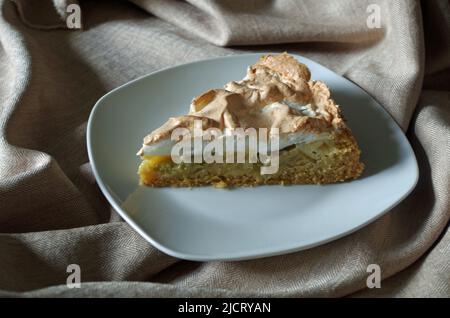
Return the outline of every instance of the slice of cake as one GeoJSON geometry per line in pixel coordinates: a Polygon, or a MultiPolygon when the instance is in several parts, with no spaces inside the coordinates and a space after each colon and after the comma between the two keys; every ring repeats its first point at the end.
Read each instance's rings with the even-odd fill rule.
{"type": "Polygon", "coordinates": [[[363,170],[358,145],[344,121],[339,106],[330,98],[330,91],[323,82],[310,80],[310,70],[287,53],[262,56],[257,63],[248,68],[246,77],[242,80],[227,83],[223,89],[212,89],[195,98],[191,103],[189,113],[184,116],[170,118],[167,122],[144,138],[143,146],[137,154],[143,159],[138,171],[141,184],[160,187],[171,186],[185,187],[211,185],[218,187],[239,186],[251,186],[265,184],[321,184],[339,182],[359,177],[363,170]]]}

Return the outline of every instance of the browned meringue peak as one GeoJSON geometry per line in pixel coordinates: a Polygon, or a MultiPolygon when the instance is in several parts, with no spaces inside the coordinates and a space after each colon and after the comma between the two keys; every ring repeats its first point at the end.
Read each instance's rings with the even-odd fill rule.
{"type": "Polygon", "coordinates": [[[307,66],[303,64],[298,62],[294,57],[290,55],[286,52],[274,56],[270,54],[268,55],[263,55],[257,62],[254,66],[264,66],[270,69],[279,74],[283,77],[289,80],[297,81],[301,79],[309,81],[311,76],[310,72],[307,66]]]}
{"type": "Polygon", "coordinates": [[[245,129],[249,127],[260,128],[279,128],[280,135],[301,131],[319,133],[333,129],[341,129],[346,127],[338,107],[330,97],[330,93],[326,85],[318,81],[311,81],[308,68],[286,53],[277,55],[268,55],[261,57],[259,61],[248,69],[246,77],[242,81],[226,83],[225,89],[216,89],[210,90],[197,97],[191,102],[189,115],[171,118],[162,126],[144,138],[144,145],[152,144],[166,138],[170,138],[171,132],[178,127],[192,128],[195,119],[202,119],[203,129],[214,127],[222,129],[241,127],[245,129]],[[293,103],[308,109],[314,115],[306,115],[296,107],[290,107],[293,103]]]}
{"type": "Polygon", "coordinates": [[[300,129],[311,132],[315,132],[319,133],[330,126],[328,122],[320,118],[305,116],[298,110],[286,104],[277,102],[271,103],[263,107],[259,104],[255,104],[250,101],[242,94],[233,93],[223,89],[215,89],[207,92],[193,100],[189,115],[201,118],[208,118],[216,121],[221,129],[230,128],[230,129],[240,127],[245,129],[250,127],[257,128],[278,128],[280,134],[296,132],[300,129]]]}
{"type": "Polygon", "coordinates": [[[155,130],[150,134],[145,137],[143,143],[147,145],[160,141],[161,139],[170,138],[172,131],[176,128],[186,128],[192,130],[194,127],[194,121],[201,121],[202,127],[203,131],[211,127],[220,128],[219,122],[213,120],[206,117],[202,117],[186,115],[184,116],[172,117],[165,123],[160,127],[155,130]]]}
{"type": "Polygon", "coordinates": [[[261,57],[256,64],[248,68],[246,77],[242,80],[237,82],[233,81],[225,85],[226,90],[244,95],[249,103],[256,104],[263,106],[283,100],[286,100],[300,104],[309,103],[311,99],[312,95],[308,85],[310,78],[310,73],[308,69],[305,65],[300,63],[294,58],[286,53],[275,56],[269,55],[261,57]]]}

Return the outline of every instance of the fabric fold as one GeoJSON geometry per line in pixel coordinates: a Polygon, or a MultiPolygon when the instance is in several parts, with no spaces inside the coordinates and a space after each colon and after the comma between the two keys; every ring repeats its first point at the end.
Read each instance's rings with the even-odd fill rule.
{"type": "Polygon", "coordinates": [[[85,29],[79,33],[53,29],[66,28],[67,5],[76,1],[62,0],[44,1],[0,0],[0,245],[3,255],[0,259],[0,296],[76,296],[171,297],[251,296],[302,297],[435,296],[450,297],[450,234],[448,227],[450,216],[450,99],[449,26],[450,9],[447,1],[390,1],[386,0],[342,1],[203,1],[199,0],[179,1],[140,0],[120,1],[81,1],[81,14],[85,29]],[[350,235],[324,245],[292,254],[240,262],[191,262],[179,260],[159,252],[122,221],[101,194],[89,165],[86,149],[86,122],[95,101],[110,90],[133,79],[160,69],[205,58],[250,52],[294,52],[315,60],[354,82],[379,101],[405,131],[418,160],[420,177],[417,187],[406,199],[378,220],[350,235]],[[380,264],[382,277],[381,289],[366,289],[367,269],[368,264],[380,264]],[[68,264],[80,264],[82,289],[69,289],[66,285],[68,264]],[[368,18],[379,9],[380,27],[368,27],[368,18]]]}
{"type": "Polygon", "coordinates": [[[78,0],[11,0],[16,4],[17,10],[24,24],[30,27],[38,29],[49,29],[68,28],[66,21],[71,11],[67,10],[71,4],[79,5],[78,0]]]}

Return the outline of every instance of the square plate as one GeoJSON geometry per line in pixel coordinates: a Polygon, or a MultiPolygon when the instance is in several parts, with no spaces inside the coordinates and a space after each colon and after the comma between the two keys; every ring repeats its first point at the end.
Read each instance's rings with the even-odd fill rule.
{"type": "Polygon", "coordinates": [[[358,86],[321,65],[301,56],[293,55],[309,67],[313,78],[323,81],[330,87],[332,96],[339,105],[362,150],[362,160],[367,167],[360,179],[345,183],[325,185],[264,186],[226,190],[211,187],[193,188],[150,188],[138,186],[137,168],[141,160],[135,155],[145,135],[165,122],[169,117],[186,114],[192,98],[211,88],[223,87],[226,82],[243,78],[246,68],[257,60],[261,54],[245,54],[206,60],[178,66],[153,73],[130,82],[106,94],[95,104],[89,119],[87,131],[87,142],[89,157],[97,182],[105,196],[119,214],[139,233],[154,246],[166,253],[178,258],[201,261],[212,260],[238,260],[263,257],[297,251],[319,245],[346,235],[371,222],[396,205],[412,191],[418,181],[418,167],[413,151],[403,132],[387,112],[377,102],[358,86]]]}

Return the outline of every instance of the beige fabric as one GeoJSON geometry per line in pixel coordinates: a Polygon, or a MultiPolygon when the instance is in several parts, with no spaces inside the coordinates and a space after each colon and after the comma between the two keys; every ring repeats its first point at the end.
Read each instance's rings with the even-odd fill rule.
{"type": "Polygon", "coordinates": [[[450,9],[448,1],[365,1],[280,1],[238,1],[181,1],[133,0],[134,3],[119,1],[81,1],[84,31],[53,29],[64,27],[62,12],[69,1],[41,0],[46,9],[37,10],[35,1],[19,0],[0,0],[0,234],[0,296],[353,296],[450,296],[450,232],[448,226],[450,215],[450,26],[450,9]],[[252,261],[199,263],[178,260],[165,255],[149,245],[115,214],[97,188],[87,159],[85,137],[87,117],[95,101],[109,90],[132,79],[161,68],[208,57],[267,50],[304,54],[354,81],[381,102],[408,134],[421,168],[419,185],[408,198],[380,219],[351,235],[322,246],[293,254],[252,261]],[[365,290],[367,265],[373,263],[380,264],[382,272],[382,289],[365,290]],[[66,267],[72,263],[80,264],[83,283],[81,289],[68,289],[66,267]],[[382,29],[368,29],[366,7],[372,3],[380,4],[382,29]]]}

